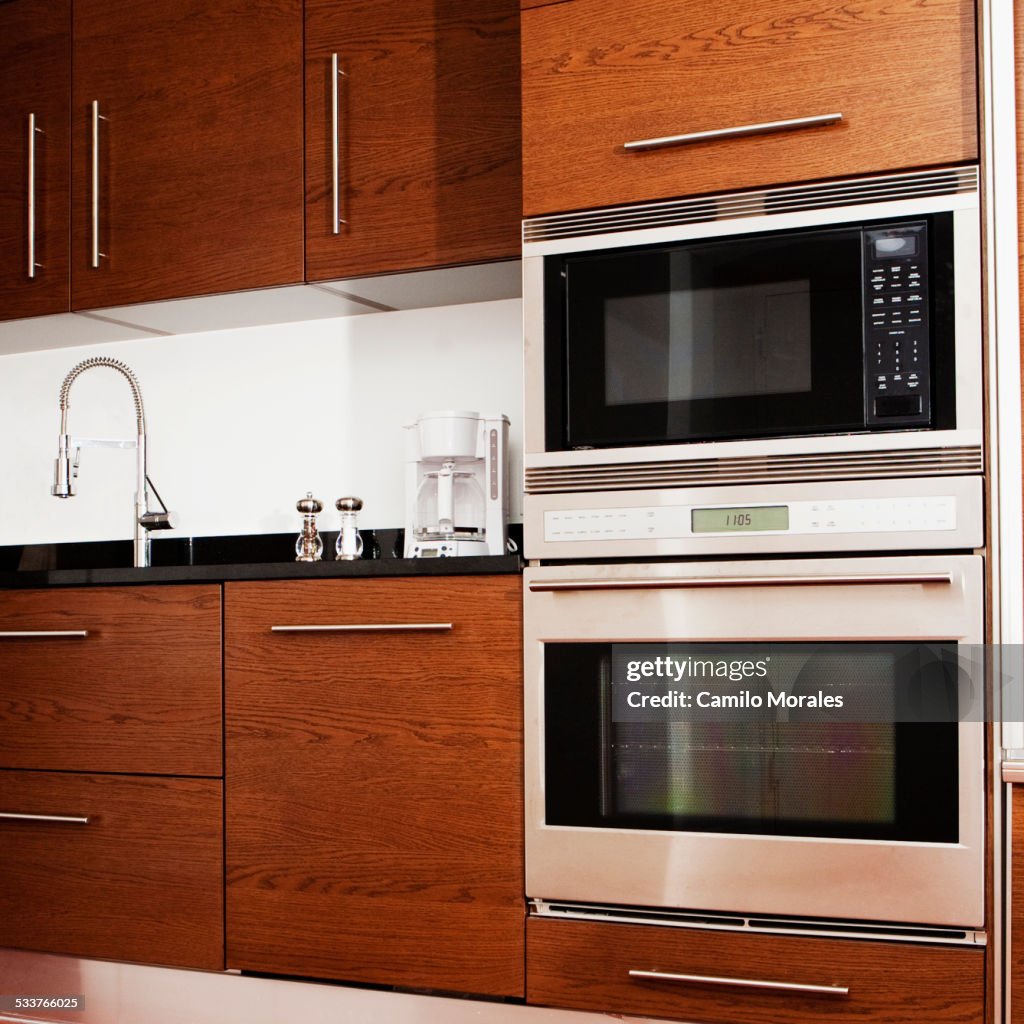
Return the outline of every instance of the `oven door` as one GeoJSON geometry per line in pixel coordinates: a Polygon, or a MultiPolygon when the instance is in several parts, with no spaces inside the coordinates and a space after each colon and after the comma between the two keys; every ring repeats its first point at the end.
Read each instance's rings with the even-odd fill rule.
{"type": "MultiPolygon", "coordinates": [[[[527,890],[529,897],[552,901],[973,927],[983,925],[984,721],[910,721],[886,714],[856,718],[786,711],[744,721],[735,713],[642,714],[624,721],[617,657],[642,654],[634,669],[671,654],[676,664],[708,665],[728,654],[734,662],[757,666],[767,653],[799,667],[801,693],[835,694],[851,683],[866,684],[882,708],[937,691],[920,687],[923,648],[954,667],[982,637],[982,560],[974,555],[845,560],[550,567],[528,569],[526,576],[526,676],[527,890]]],[[[756,677],[725,691],[757,693],[756,677]]],[[[704,691],[718,696],[724,689],[712,683],[704,691]]]]}

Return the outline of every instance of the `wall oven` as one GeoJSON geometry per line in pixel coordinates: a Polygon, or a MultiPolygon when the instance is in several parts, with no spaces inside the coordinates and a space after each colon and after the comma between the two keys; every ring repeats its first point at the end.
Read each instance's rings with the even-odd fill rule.
{"type": "MultiPolygon", "coordinates": [[[[982,472],[980,257],[977,168],[963,167],[536,218],[524,223],[524,296],[526,351],[525,507],[527,556],[535,558],[600,557],[611,549],[596,536],[566,536],[558,513],[626,508],[675,507],[688,487],[858,479],[951,476],[982,472]]],[[[686,554],[702,550],[692,534],[664,527],[650,545],[634,544],[632,554],[686,554]]],[[[614,540],[642,541],[649,535],[632,528],[614,540]]]]}
{"type": "MultiPolygon", "coordinates": [[[[823,920],[975,928],[984,925],[984,724],[981,717],[910,721],[888,713],[855,720],[801,719],[799,709],[743,722],[714,716],[622,718],[616,657],[640,644],[647,661],[625,663],[636,669],[671,651],[677,663],[714,664],[728,651],[735,664],[758,665],[767,654],[797,659],[801,692],[834,694],[853,683],[885,703],[935,697],[939,677],[920,674],[922,644],[951,664],[983,640],[983,567],[979,555],[936,555],[530,567],[525,580],[527,895],[545,907],[658,909],[702,914],[737,913],[823,920]]],[[[701,692],[722,693],[720,678],[701,692]]]]}

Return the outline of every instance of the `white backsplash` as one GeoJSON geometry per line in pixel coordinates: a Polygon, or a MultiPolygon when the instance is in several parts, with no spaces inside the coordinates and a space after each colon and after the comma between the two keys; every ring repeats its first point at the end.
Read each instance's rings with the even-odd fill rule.
{"type": "MultiPolygon", "coordinates": [[[[125,361],[139,377],[146,406],[150,476],[166,502],[181,517],[177,536],[285,532],[299,529],[295,502],[309,491],[326,503],[321,528],[336,529],[335,498],[352,494],[363,498],[362,525],[396,528],[404,518],[404,425],[425,410],[450,408],[505,413],[511,420],[511,478],[518,482],[522,471],[522,346],[521,299],[491,301],[89,345],[0,356],[0,545],[130,538],[132,530],[133,456],[121,450],[83,450],[77,497],[62,501],[49,495],[59,427],[58,390],[65,374],[77,361],[100,353],[125,361]]],[[[73,434],[103,437],[134,437],[135,427],[130,391],[121,375],[99,368],[79,377],[72,388],[69,424],[73,434]]],[[[512,495],[512,521],[521,521],[523,500],[517,486],[512,495]]]]}

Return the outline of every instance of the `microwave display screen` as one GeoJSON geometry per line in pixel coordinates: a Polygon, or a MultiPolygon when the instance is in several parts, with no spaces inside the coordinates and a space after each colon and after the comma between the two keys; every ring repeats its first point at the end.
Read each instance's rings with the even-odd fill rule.
{"type": "MultiPolygon", "coordinates": [[[[886,721],[800,720],[798,713],[785,720],[737,720],[691,717],[687,720],[620,721],[612,711],[612,643],[549,643],[545,645],[544,718],[546,824],[562,826],[949,843],[958,842],[958,723],[954,721],[886,721]]],[[[853,678],[868,684],[883,703],[895,700],[899,686],[911,685],[922,663],[914,656],[919,644],[867,645],[853,656],[845,643],[841,657],[825,646],[806,660],[799,677],[811,691],[826,690],[853,678]]],[[[711,646],[697,643],[662,645],[675,656],[710,657],[711,646]]],[[[755,660],[763,645],[729,644],[737,655],[755,660]]],[[[931,644],[931,650],[948,646],[955,653],[956,645],[931,644]]]]}

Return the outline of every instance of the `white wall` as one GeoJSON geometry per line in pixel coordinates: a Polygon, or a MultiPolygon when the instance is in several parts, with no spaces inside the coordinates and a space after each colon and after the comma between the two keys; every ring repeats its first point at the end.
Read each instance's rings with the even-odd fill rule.
{"type": "MultiPolygon", "coordinates": [[[[139,377],[146,406],[150,476],[166,502],[180,517],[178,536],[286,532],[299,528],[295,502],[310,490],[326,504],[320,527],[336,529],[335,499],[346,494],[363,497],[362,526],[402,526],[404,502],[404,424],[426,410],[450,408],[506,413],[511,419],[512,479],[521,478],[522,398],[521,300],[509,299],[476,303],[31,352],[0,356],[0,545],[127,538],[132,535],[133,456],[126,451],[83,450],[77,497],[62,501],[49,495],[59,427],[58,389],[65,374],[78,360],[102,353],[125,361],[139,377]]],[[[79,377],[71,389],[70,432],[99,437],[134,437],[134,413],[127,382],[113,370],[94,369],[79,377]]],[[[512,497],[512,520],[521,520],[522,500],[517,487],[512,497]]]]}

